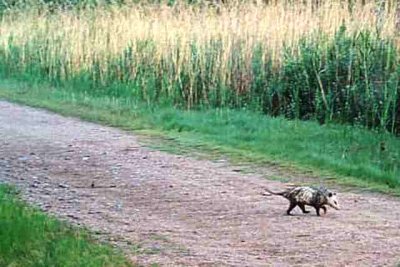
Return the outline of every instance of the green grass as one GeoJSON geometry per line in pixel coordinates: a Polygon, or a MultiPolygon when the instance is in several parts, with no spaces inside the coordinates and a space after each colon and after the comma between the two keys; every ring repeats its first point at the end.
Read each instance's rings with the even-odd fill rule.
{"type": "Polygon", "coordinates": [[[60,113],[130,130],[134,130],[138,133],[155,135],[165,137],[169,141],[163,145],[171,150],[178,145],[180,148],[200,150],[221,155],[227,155],[232,159],[244,162],[253,162],[258,164],[275,163],[292,168],[311,170],[324,177],[334,178],[338,182],[365,187],[395,194],[400,194],[400,140],[393,135],[352,126],[330,124],[320,125],[316,122],[295,120],[291,121],[281,118],[273,118],[257,113],[244,110],[214,109],[186,111],[169,107],[149,107],[136,103],[132,100],[106,97],[94,97],[70,92],[61,88],[55,89],[45,85],[26,84],[2,80],[0,84],[0,97],[9,100],[33,106],[46,108],[60,113]]]}
{"type": "Polygon", "coordinates": [[[37,267],[41,266],[46,267],[52,266],[75,267],[80,266],[85,267],[94,266],[132,266],[126,260],[121,253],[105,245],[98,244],[91,239],[89,234],[83,230],[78,230],[43,213],[35,209],[28,206],[17,198],[14,188],[4,185],[0,185],[0,266],[15,266],[22,267],[33,266],[37,267]]]}

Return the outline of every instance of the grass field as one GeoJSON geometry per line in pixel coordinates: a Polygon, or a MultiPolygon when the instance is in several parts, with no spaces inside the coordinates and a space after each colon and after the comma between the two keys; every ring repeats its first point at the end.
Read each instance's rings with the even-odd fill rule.
{"type": "Polygon", "coordinates": [[[5,10],[0,23],[0,74],[30,81],[49,81],[56,87],[67,87],[74,92],[83,92],[89,96],[105,96],[139,100],[150,105],[168,104],[187,109],[199,107],[224,108],[246,108],[275,116],[324,122],[335,122],[384,129],[394,133],[400,133],[399,52],[399,41],[396,26],[396,1],[385,1],[386,5],[377,5],[377,1],[349,1],[331,0],[322,2],[318,8],[310,1],[273,1],[269,5],[246,2],[234,2],[216,7],[205,1],[190,5],[185,2],[150,4],[129,2],[123,5],[111,4],[94,8],[58,8],[42,6],[5,10]]]}
{"type": "Polygon", "coordinates": [[[86,231],[73,228],[65,223],[59,221],[44,214],[33,208],[29,207],[18,199],[16,191],[11,187],[2,184],[0,187],[0,266],[22,266],[26,267],[31,266],[68,266],[75,267],[80,266],[97,267],[132,266],[124,257],[120,251],[117,251],[106,245],[102,245],[92,240],[86,231]]]}
{"type": "Polygon", "coordinates": [[[238,162],[254,162],[259,164],[274,163],[303,169],[314,170],[323,177],[335,178],[340,182],[398,194],[400,190],[399,170],[400,148],[400,140],[391,134],[352,126],[329,124],[321,126],[317,122],[289,121],[283,118],[272,118],[259,113],[243,110],[215,109],[184,111],[167,106],[149,107],[144,104],[137,104],[121,99],[105,97],[94,98],[76,94],[42,85],[23,84],[2,80],[0,84],[0,97],[21,103],[49,109],[67,115],[76,116],[88,120],[135,131],[138,133],[162,136],[174,141],[169,146],[170,150],[176,147],[201,150],[212,154],[227,155],[238,162]]]}

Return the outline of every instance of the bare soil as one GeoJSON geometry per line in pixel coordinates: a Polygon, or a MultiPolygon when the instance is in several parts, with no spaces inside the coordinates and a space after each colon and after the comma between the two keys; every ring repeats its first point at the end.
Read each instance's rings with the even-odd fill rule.
{"type": "Polygon", "coordinates": [[[284,183],[264,179],[276,174],[276,170],[265,168],[264,172],[243,173],[225,161],[215,161],[201,160],[152,150],[141,145],[135,136],[123,131],[53,114],[48,112],[0,101],[0,181],[15,184],[22,190],[25,199],[58,217],[93,230],[99,237],[121,247],[133,261],[146,266],[156,262],[161,266],[394,266],[400,262],[400,201],[396,198],[374,193],[340,192],[342,211],[329,209],[325,216],[317,217],[314,212],[304,215],[296,208],[292,217],[284,214],[289,202],[281,197],[264,197],[262,187],[278,190],[287,187],[284,183]]]}

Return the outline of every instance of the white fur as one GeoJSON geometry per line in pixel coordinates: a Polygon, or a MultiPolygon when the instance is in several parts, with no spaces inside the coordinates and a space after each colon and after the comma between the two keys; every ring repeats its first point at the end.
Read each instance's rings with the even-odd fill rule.
{"type": "Polygon", "coordinates": [[[328,205],[335,209],[339,210],[340,208],[338,200],[336,193],[331,193],[332,195],[327,197],[328,203],[328,205]]]}

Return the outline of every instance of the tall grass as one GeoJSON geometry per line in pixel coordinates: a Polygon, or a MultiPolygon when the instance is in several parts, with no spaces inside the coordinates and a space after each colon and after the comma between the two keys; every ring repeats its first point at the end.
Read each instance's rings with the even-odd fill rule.
{"type": "Polygon", "coordinates": [[[310,1],[290,4],[286,1],[273,1],[269,4],[234,3],[223,5],[206,5],[204,1],[189,6],[186,1],[170,4],[145,4],[107,5],[95,8],[63,9],[41,7],[29,9],[11,9],[5,12],[0,23],[0,71],[2,75],[39,81],[46,80],[72,91],[85,92],[88,96],[105,95],[114,98],[124,98],[146,102],[150,105],[165,103],[190,109],[198,106],[229,107],[259,110],[269,114],[301,119],[316,119],[321,122],[334,121],[386,129],[394,133],[400,133],[399,50],[396,27],[396,1],[387,1],[385,6],[377,6],[375,1],[346,1],[332,0],[323,2],[317,7],[310,1]]]}

